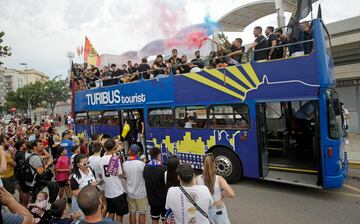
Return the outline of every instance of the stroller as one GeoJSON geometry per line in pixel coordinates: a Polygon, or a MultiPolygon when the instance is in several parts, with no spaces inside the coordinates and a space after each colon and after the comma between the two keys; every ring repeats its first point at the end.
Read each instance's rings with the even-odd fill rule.
{"type": "MultiPolygon", "coordinates": [[[[35,202],[37,194],[42,191],[48,192],[48,200],[47,198],[48,204],[54,203],[53,202],[57,199],[60,189],[59,184],[53,181],[46,181],[48,182],[39,183],[35,184],[32,194],[32,201],[35,202]]],[[[35,218],[40,218],[39,224],[45,224],[50,222],[51,216],[50,211],[48,207],[47,206],[41,217],[35,214],[34,215],[35,218]]]]}

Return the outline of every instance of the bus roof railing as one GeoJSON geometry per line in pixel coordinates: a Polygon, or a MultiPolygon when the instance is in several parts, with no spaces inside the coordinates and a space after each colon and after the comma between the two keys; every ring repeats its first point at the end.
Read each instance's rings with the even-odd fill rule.
{"type": "MultiPolygon", "coordinates": [[[[252,53],[251,57],[248,57],[249,62],[254,61],[253,58],[255,52],[267,51],[273,48],[286,47],[305,43],[314,42],[314,39],[309,39],[311,40],[306,40],[297,42],[284,44],[280,45],[277,45],[273,47],[269,47],[263,48],[256,50],[252,50],[244,51],[243,53],[247,54],[252,53]]],[[[179,64],[170,66],[165,68],[157,69],[151,69],[146,71],[133,73],[131,74],[126,74],[129,75],[134,75],[139,74],[139,78],[140,79],[129,82],[129,83],[134,82],[140,80],[145,80],[143,76],[144,74],[148,74],[155,71],[160,70],[170,69],[170,74],[165,74],[170,76],[173,75],[177,75],[172,73],[173,69],[176,69],[184,65],[192,64],[194,63],[188,62],[187,63],[179,64]]],[[[211,58],[201,59],[204,63],[209,62],[213,60],[228,58],[230,58],[229,54],[221,56],[216,56],[211,58]]],[[[98,80],[117,80],[122,77],[118,77],[114,78],[104,79],[99,78],[98,80]]],[[[237,63],[239,64],[230,64],[233,65],[239,65],[243,63],[239,62],[237,63]]],[[[77,77],[73,74],[72,73],[72,77],[76,79],[77,77]]],[[[75,92],[81,91],[83,91],[82,90],[78,90],[75,92]]],[[[81,78],[85,79],[85,76],[81,78]]],[[[119,84],[114,84],[114,85],[118,85],[119,84]]],[[[95,88],[99,88],[97,87],[92,87],[95,88]]],[[[84,89],[84,90],[88,90],[89,89],[84,89]]],[[[108,85],[108,86],[112,86],[112,85],[108,85]]]]}
{"type": "Polygon", "coordinates": [[[277,45],[273,47],[269,47],[263,48],[256,50],[251,51],[253,52],[258,52],[272,49],[273,48],[284,47],[296,45],[305,43],[312,42],[315,40],[313,39],[309,39],[311,40],[307,40],[291,43],[281,45],[277,45]]]}

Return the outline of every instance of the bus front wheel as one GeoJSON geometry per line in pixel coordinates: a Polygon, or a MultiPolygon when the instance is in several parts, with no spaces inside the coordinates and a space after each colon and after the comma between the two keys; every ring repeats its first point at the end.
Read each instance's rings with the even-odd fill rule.
{"type": "Polygon", "coordinates": [[[237,156],[233,152],[228,149],[224,148],[220,147],[222,148],[216,148],[210,152],[213,154],[215,161],[217,174],[225,178],[228,183],[236,183],[242,176],[242,167],[240,162],[237,156]]]}

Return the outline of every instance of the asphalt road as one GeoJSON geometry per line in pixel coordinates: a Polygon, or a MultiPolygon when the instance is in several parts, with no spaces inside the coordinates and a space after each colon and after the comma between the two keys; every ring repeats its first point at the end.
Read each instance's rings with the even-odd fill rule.
{"type": "MultiPolygon", "coordinates": [[[[345,184],[341,189],[331,190],[325,190],[301,187],[297,186],[259,180],[245,179],[232,186],[236,193],[236,198],[232,199],[226,199],[225,203],[228,211],[231,223],[236,224],[333,224],[360,224],[360,170],[350,170],[345,184]]],[[[146,223],[152,223],[148,211],[146,223]]],[[[128,216],[124,216],[124,224],[128,224],[128,216]]]]}
{"type": "Polygon", "coordinates": [[[236,199],[226,200],[226,204],[231,222],[231,223],[256,224],[270,223],[275,224],[280,223],[292,224],[305,223],[310,224],[314,223],[318,224],[322,223],[331,224],[333,223],[360,224],[360,170],[350,170],[345,184],[342,189],[332,190],[324,190],[301,187],[290,185],[257,180],[245,179],[232,186],[236,192],[236,199]]]}

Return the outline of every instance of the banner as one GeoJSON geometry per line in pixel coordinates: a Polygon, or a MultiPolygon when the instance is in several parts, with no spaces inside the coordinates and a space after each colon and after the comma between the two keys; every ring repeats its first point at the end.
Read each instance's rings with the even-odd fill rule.
{"type": "Polygon", "coordinates": [[[87,37],[85,35],[85,40],[84,57],[84,61],[88,63],[90,65],[99,66],[100,64],[100,58],[97,52],[87,37]]]}

